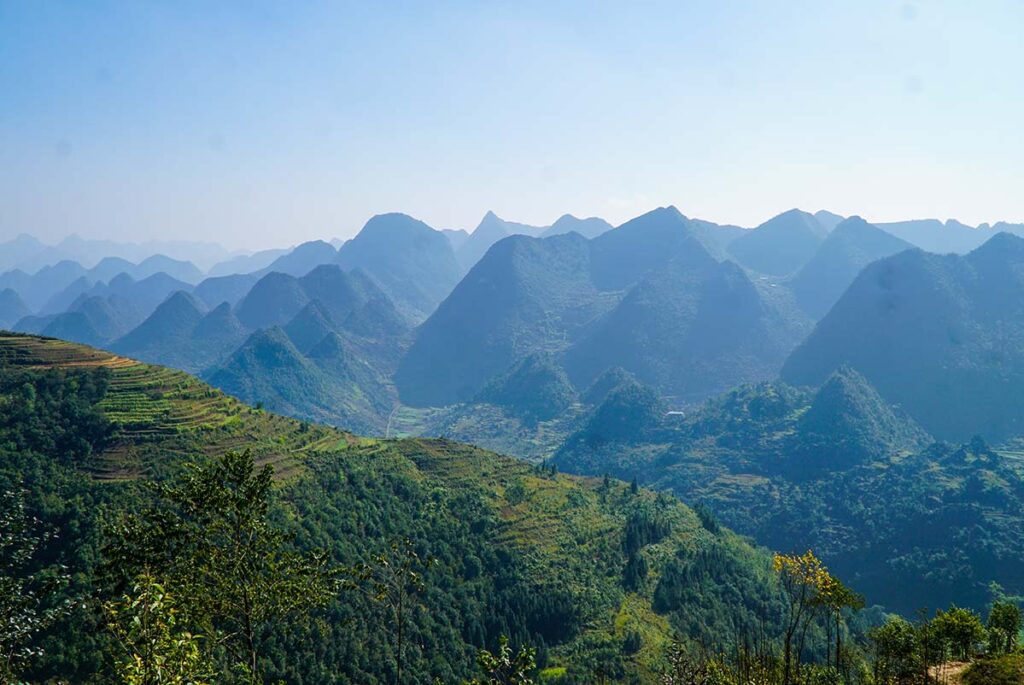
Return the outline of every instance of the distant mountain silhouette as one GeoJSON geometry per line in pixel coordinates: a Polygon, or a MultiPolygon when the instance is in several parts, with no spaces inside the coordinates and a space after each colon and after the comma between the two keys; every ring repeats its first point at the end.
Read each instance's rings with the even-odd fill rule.
{"type": "Polygon", "coordinates": [[[575,232],[587,238],[594,238],[611,229],[611,225],[603,219],[595,217],[580,219],[570,214],[564,214],[549,227],[541,233],[540,237],[547,237],[571,232],[575,232]]]}
{"type": "Polygon", "coordinates": [[[708,255],[700,258],[691,251],[653,271],[632,288],[613,310],[565,352],[565,365],[577,386],[586,387],[608,368],[619,366],[660,391],[687,401],[697,401],[741,383],[773,377],[805,330],[760,293],[741,268],[730,262],[717,262],[708,255]]]}
{"type": "Polygon", "coordinates": [[[728,247],[729,253],[744,267],[761,273],[778,276],[786,276],[794,273],[809,261],[829,233],[813,215],[794,208],[771,219],[732,241],[728,247]]]}
{"type": "Polygon", "coordinates": [[[319,265],[333,263],[337,256],[337,250],[327,242],[320,240],[316,240],[300,244],[290,251],[274,260],[270,265],[258,272],[262,275],[274,272],[286,274],[300,278],[319,265]]]}
{"type": "Polygon", "coordinates": [[[470,400],[489,380],[529,354],[558,347],[574,337],[581,326],[615,302],[603,303],[591,276],[589,242],[575,233],[540,239],[513,235],[497,243],[469,272],[434,313],[418,329],[415,342],[401,362],[394,379],[404,402],[420,406],[439,406],[470,400]]]}
{"type": "Polygon", "coordinates": [[[298,278],[289,274],[278,272],[271,272],[260,279],[237,305],[236,314],[240,321],[250,329],[266,328],[284,324],[299,312],[308,302],[310,298],[305,292],[298,278]]]}
{"type": "Polygon", "coordinates": [[[289,253],[291,248],[284,249],[271,249],[259,251],[251,254],[236,256],[213,265],[208,272],[208,278],[254,273],[267,268],[277,259],[289,253]]]}
{"type": "Polygon", "coordinates": [[[978,247],[994,235],[993,231],[968,226],[955,220],[940,221],[936,219],[916,220],[874,224],[879,228],[926,251],[941,254],[955,253],[964,254],[978,247]]]}
{"type": "Polygon", "coordinates": [[[202,280],[192,292],[209,307],[216,307],[221,303],[226,302],[233,306],[237,304],[251,289],[259,279],[259,276],[253,273],[247,273],[213,277],[202,280]]]}
{"type": "Polygon", "coordinates": [[[858,217],[852,217],[839,223],[819,247],[812,258],[802,267],[791,282],[798,304],[811,318],[818,319],[823,317],[865,266],[874,261],[914,247],[910,244],[869,224],[858,217]]]}
{"type": "Polygon", "coordinates": [[[806,340],[794,351],[783,368],[783,378],[794,384],[819,385],[840,366],[849,365],[869,380],[888,401],[897,403],[934,436],[949,440],[965,440],[977,434],[994,441],[1024,433],[1024,395],[1020,391],[1024,378],[1024,240],[1003,232],[966,256],[937,256],[913,249],[873,263],[863,271],[806,340]]]}
{"type": "Polygon", "coordinates": [[[10,288],[6,288],[0,291],[0,328],[5,328],[9,329],[13,324],[24,317],[29,315],[30,311],[27,306],[16,291],[10,288]]]}
{"type": "Polygon", "coordinates": [[[425,320],[458,283],[461,273],[449,240],[442,234],[422,222],[403,214],[394,213],[375,216],[370,219],[358,235],[343,245],[338,252],[337,263],[347,270],[361,269],[371,276],[404,314],[414,321],[425,320]]]}
{"type": "Polygon", "coordinates": [[[507,221],[500,218],[492,211],[488,211],[474,230],[458,249],[457,254],[457,261],[465,272],[471,269],[495,243],[511,235],[526,235],[536,237],[541,235],[545,231],[545,227],[539,227],[507,221]]]}

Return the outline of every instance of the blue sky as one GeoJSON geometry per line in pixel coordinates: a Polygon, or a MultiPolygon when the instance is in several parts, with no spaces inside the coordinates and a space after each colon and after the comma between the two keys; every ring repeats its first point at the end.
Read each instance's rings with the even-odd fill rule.
{"type": "Polygon", "coordinates": [[[488,208],[509,219],[546,225],[565,212],[619,222],[657,205],[675,204],[687,215],[750,226],[789,208],[826,209],[879,221],[913,217],[955,217],[966,222],[1024,221],[1024,41],[1024,3],[1014,2],[454,2],[63,2],[0,0],[0,239],[25,231],[53,241],[70,233],[116,239],[174,238],[213,239],[235,248],[282,245],[316,237],[350,237],[374,213],[403,210],[437,227],[473,227],[488,208]]]}

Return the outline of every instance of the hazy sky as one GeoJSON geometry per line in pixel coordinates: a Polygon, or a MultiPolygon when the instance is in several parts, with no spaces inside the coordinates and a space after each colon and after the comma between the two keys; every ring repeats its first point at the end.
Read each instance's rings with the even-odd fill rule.
{"type": "Polygon", "coordinates": [[[488,208],[509,219],[546,224],[565,212],[621,221],[657,205],[675,204],[687,215],[750,226],[792,206],[856,213],[877,221],[914,217],[956,217],[968,223],[1024,218],[1024,2],[970,2],[633,2],[279,2],[0,0],[0,240],[25,231],[52,241],[74,231],[89,237],[215,239],[231,247],[283,245],[315,237],[351,236],[374,212],[405,211],[437,227],[473,227],[488,208]]]}

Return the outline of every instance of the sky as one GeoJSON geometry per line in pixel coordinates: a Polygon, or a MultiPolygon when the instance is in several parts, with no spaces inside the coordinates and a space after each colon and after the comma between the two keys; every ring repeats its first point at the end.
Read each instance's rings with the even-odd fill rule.
{"type": "Polygon", "coordinates": [[[615,224],[657,206],[673,204],[688,216],[751,227],[790,207],[860,215],[871,221],[923,218],[1024,222],[1024,2],[1008,2],[800,2],[639,2],[333,2],[0,0],[0,241],[25,231],[51,242],[73,233],[92,238],[210,240],[235,248],[282,246],[314,238],[351,237],[373,214],[400,210],[439,228],[473,228],[488,209],[507,219],[545,226],[564,213],[603,217],[615,224]]]}

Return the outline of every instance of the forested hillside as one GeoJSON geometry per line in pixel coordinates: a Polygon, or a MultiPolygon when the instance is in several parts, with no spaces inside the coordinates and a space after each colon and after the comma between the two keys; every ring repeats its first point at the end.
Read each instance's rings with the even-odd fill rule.
{"type": "MultiPolygon", "coordinates": [[[[15,492],[42,529],[56,532],[28,562],[37,571],[65,566],[69,583],[45,595],[44,606],[63,607],[34,644],[44,650],[27,665],[29,677],[82,681],[107,670],[121,655],[99,606],[126,591],[102,571],[108,550],[126,549],[117,539],[122,514],[143,512],[164,491],[146,486],[153,481],[173,488],[191,464],[212,469],[229,450],[250,450],[257,464],[273,468],[270,516],[297,553],[321,549],[330,568],[354,568],[406,549],[422,579],[402,619],[402,658],[408,683],[456,682],[474,676],[478,648],[497,650],[499,636],[536,648],[540,676],[559,682],[592,682],[598,677],[651,683],[673,635],[723,644],[756,635],[776,636],[785,607],[767,554],[701,518],[675,500],[614,481],[573,477],[444,440],[370,440],[251,409],[182,373],[50,339],[6,335],[0,339],[0,491],[15,492]]],[[[343,583],[325,604],[307,617],[286,622],[267,621],[258,633],[259,667],[269,681],[322,682],[329,678],[365,683],[393,683],[397,665],[394,621],[387,606],[343,583]]],[[[131,558],[144,558],[145,549],[128,546],[131,558]]]]}
{"type": "Polygon", "coordinates": [[[786,550],[814,549],[858,591],[908,615],[921,607],[945,606],[951,602],[981,608],[990,600],[993,582],[1013,596],[1024,591],[1024,548],[1017,532],[1024,521],[1024,471],[1016,453],[995,451],[979,438],[962,445],[935,442],[903,411],[887,403],[855,370],[841,369],[818,390],[806,391],[779,384],[744,386],[714,399],[685,416],[666,415],[655,394],[627,380],[608,396],[580,431],[568,439],[554,460],[563,470],[638,479],[644,485],[673,492],[684,501],[709,507],[724,523],[770,547],[786,550]]]}

